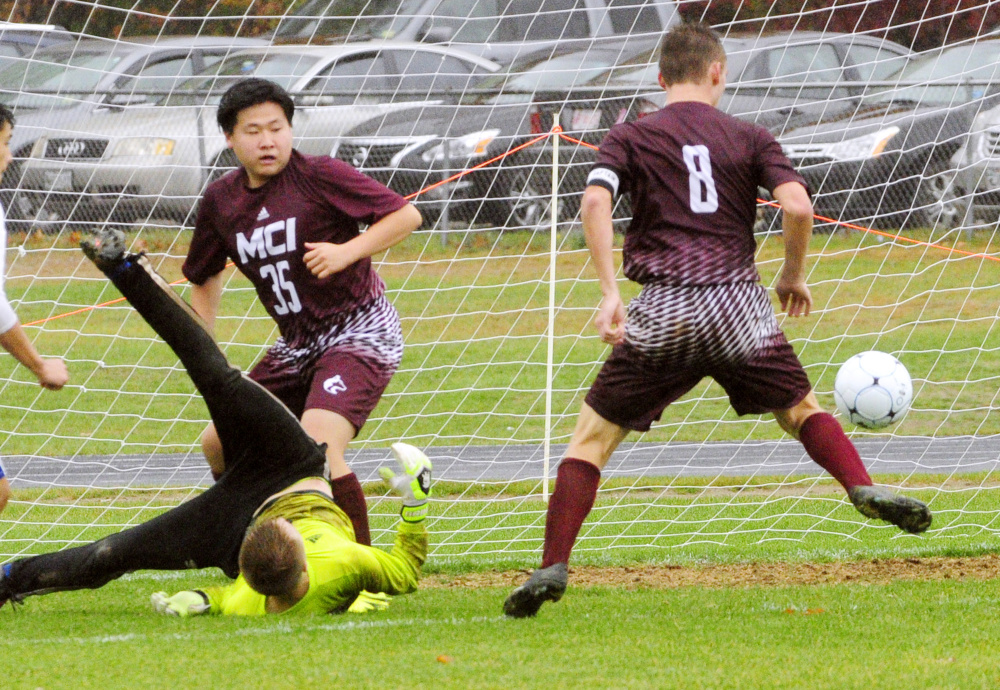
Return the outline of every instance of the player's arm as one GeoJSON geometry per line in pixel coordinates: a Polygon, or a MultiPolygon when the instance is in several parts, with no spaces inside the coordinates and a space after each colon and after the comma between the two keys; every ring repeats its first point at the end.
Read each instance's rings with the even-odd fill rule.
{"type": "Polygon", "coordinates": [[[317,278],[325,278],[344,269],[360,260],[377,254],[397,244],[408,236],[422,224],[422,216],[413,204],[407,204],[376,221],[363,233],[343,244],[321,242],[315,243],[307,242],[303,245],[307,251],[304,256],[305,265],[317,278]]]}
{"type": "Polygon", "coordinates": [[[812,306],[812,296],[805,279],[806,272],[805,267],[807,251],[812,232],[813,218],[813,209],[807,189],[800,183],[792,181],[781,184],[774,188],[772,195],[782,208],[782,224],[785,249],[785,259],[782,272],[776,285],[776,291],[783,309],[791,316],[808,315],[812,306]]]}
{"type": "Polygon", "coordinates": [[[191,306],[203,320],[208,328],[209,332],[214,333],[214,325],[220,304],[223,285],[223,277],[221,272],[210,277],[200,284],[191,283],[191,306]]]}
{"type": "Polygon", "coordinates": [[[0,290],[0,345],[19,362],[30,370],[38,379],[40,386],[50,390],[58,390],[64,386],[68,380],[68,373],[63,360],[43,358],[31,343],[2,292],[0,290]]]}
{"type": "Polygon", "coordinates": [[[423,452],[412,445],[397,442],[390,447],[401,470],[399,474],[388,468],[380,468],[380,475],[393,491],[402,498],[401,518],[393,548],[388,553],[374,547],[366,547],[377,565],[364,575],[366,591],[392,594],[402,594],[414,591],[417,587],[422,565],[426,559],[428,544],[428,536],[424,523],[427,513],[427,503],[431,490],[432,464],[423,452]]]}
{"type": "Polygon", "coordinates": [[[603,341],[612,344],[619,344],[624,340],[625,330],[625,312],[617,281],[613,253],[613,244],[614,236],[612,214],[613,193],[604,184],[588,184],[581,199],[581,214],[585,239],[597,272],[603,297],[595,323],[603,341]]]}

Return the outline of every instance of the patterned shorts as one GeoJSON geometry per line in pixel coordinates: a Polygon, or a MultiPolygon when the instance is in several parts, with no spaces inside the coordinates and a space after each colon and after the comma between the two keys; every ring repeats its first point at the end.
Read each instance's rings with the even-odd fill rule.
{"type": "Polygon", "coordinates": [[[325,333],[319,334],[303,347],[291,347],[281,337],[247,375],[276,396],[299,418],[306,409],[325,409],[343,416],[359,431],[379,401],[401,361],[403,349],[402,331],[398,314],[390,302],[383,296],[333,324],[325,333]]]}
{"type": "Polygon", "coordinates": [[[586,397],[586,403],[603,418],[625,428],[640,431],[647,431],[667,406],[692,389],[707,375],[723,386],[737,414],[759,414],[793,407],[812,390],[804,369],[778,325],[766,289],[754,282],[696,287],[682,287],[648,284],[629,305],[625,343],[614,347],[586,397]]]}

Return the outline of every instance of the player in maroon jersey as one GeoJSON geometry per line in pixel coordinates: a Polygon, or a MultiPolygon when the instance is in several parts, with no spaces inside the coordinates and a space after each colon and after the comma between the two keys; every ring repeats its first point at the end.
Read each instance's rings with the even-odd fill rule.
{"type": "Polygon", "coordinates": [[[812,206],[806,185],[767,130],[724,114],[715,107],[725,89],[726,55],[717,35],[705,25],[685,24],[668,31],[661,44],[660,85],[667,90],[667,105],[654,115],[613,127],[602,144],[581,203],[584,231],[604,295],[595,321],[602,340],[614,346],[585,400],[548,506],[541,568],[505,599],[504,612],[513,617],[534,616],[545,601],[559,601],[567,585],[567,563],[579,529],[594,504],[602,467],[630,430],[646,431],[667,406],[709,375],[725,389],[737,414],[773,413],[781,428],[802,443],[810,457],[842,483],[855,507],[866,516],[889,521],[911,533],[927,530],[932,516],[925,504],[874,486],[856,450],[834,417],[820,409],[806,374],[780,328],[755,266],[753,228],[758,187],[765,187],[782,206],[786,261],[775,288],[782,307],[791,317],[808,315],[813,302],[805,277],[805,256],[812,229],[812,206]],[[640,295],[629,303],[627,319],[615,276],[613,256],[612,200],[620,193],[630,193],[634,215],[625,237],[623,255],[625,277],[644,285],[640,295]]]}
{"type": "MultiPolygon", "coordinates": [[[[402,241],[422,223],[420,212],[399,195],[334,158],[303,155],[292,148],[293,101],[280,86],[264,79],[248,78],[232,86],[221,99],[216,118],[242,167],[211,184],[203,196],[183,273],[192,283],[191,305],[212,329],[222,293],[222,272],[228,259],[252,282],[262,303],[278,325],[281,336],[249,374],[290,408],[314,440],[326,444],[334,501],[351,517],[358,543],[370,545],[367,509],[361,484],[345,462],[345,450],[371,413],[401,361],[403,344],[398,313],[384,295],[385,285],[372,266],[370,257],[402,241]]],[[[215,426],[209,426],[202,438],[203,449],[215,477],[220,476],[226,464],[215,426]]]]}

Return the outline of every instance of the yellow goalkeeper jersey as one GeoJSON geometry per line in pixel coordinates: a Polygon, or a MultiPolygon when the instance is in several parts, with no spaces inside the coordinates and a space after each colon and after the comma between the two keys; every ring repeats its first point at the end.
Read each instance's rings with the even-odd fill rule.
{"type": "MultiPolygon", "coordinates": [[[[262,511],[255,521],[284,517],[303,535],[310,589],[302,599],[281,614],[339,612],[345,610],[363,590],[386,593],[391,595],[409,593],[417,588],[421,568],[426,558],[428,538],[424,523],[412,524],[400,521],[394,545],[390,552],[356,543],[352,526],[346,515],[326,496],[312,492],[286,494],[262,511]]],[[[253,591],[241,574],[234,582],[226,586],[203,589],[210,603],[210,613],[230,615],[266,615],[265,605],[266,597],[253,591]]]]}

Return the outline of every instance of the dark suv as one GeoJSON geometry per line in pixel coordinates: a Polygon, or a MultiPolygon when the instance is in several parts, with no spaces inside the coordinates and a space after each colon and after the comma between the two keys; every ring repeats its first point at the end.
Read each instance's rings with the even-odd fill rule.
{"type": "Polygon", "coordinates": [[[674,0],[311,0],[284,16],[276,31],[275,39],[284,41],[335,42],[380,38],[449,44],[505,64],[522,55],[545,48],[572,49],[600,39],[646,38],[660,35],[678,19],[674,0]]]}

